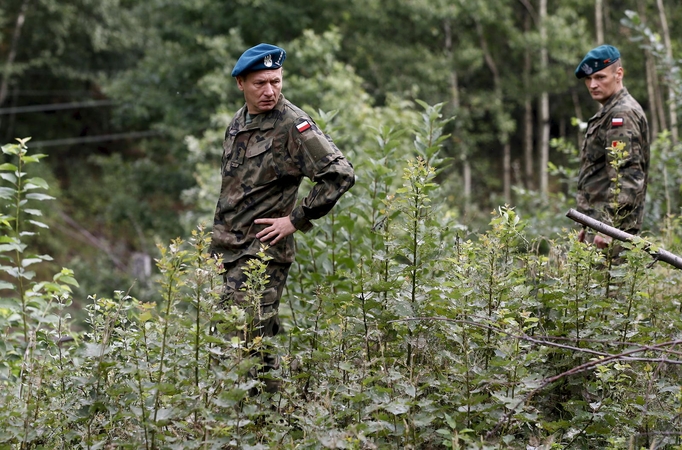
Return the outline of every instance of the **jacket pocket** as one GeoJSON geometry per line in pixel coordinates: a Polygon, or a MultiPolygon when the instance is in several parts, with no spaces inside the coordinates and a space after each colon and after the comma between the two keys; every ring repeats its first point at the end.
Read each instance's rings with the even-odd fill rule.
{"type": "Polygon", "coordinates": [[[278,167],[273,146],[273,138],[267,138],[256,142],[251,142],[246,152],[246,157],[248,166],[253,172],[253,181],[254,185],[258,186],[270,183],[279,177],[280,168],[278,167]]]}

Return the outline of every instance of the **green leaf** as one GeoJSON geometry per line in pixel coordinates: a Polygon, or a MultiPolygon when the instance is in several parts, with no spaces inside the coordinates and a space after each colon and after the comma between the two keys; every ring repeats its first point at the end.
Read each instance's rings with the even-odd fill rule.
{"type": "Polygon", "coordinates": [[[28,220],[28,222],[41,228],[43,228],[48,229],[49,227],[47,224],[40,222],[32,220],[28,220]]]}
{"type": "Polygon", "coordinates": [[[25,195],[27,199],[42,201],[45,200],[54,200],[54,197],[45,194],[39,193],[29,193],[25,195]]]}
{"type": "Polygon", "coordinates": [[[2,163],[4,164],[0,164],[0,171],[9,171],[14,172],[18,170],[18,167],[13,164],[9,163],[2,163]]]}
{"type": "Polygon", "coordinates": [[[12,173],[0,173],[0,178],[4,179],[4,180],[8,181],[13,184],[16,184],[17,180],[16,176],[12,173]]]}
{"type": "Polygon", "coordinates": [[[388,404],[383,406],[385,410],[395,415],[398,415],[406,413],[411,409],[402,399],[398,399],[388,404]]]}
{"type": "Polygon", "coordinates": [[[339,365],[339,368],[342,370],[349,372],[354,372],[355,368],[353,364],[352,364],[348,361],[341,361],[339,365]]]}
{"type": "Polygon", "coordinates": [[[108,353],[111,350],[108,348],[104,348],[101,344],[97,343],[85,343],[85,356],[90,357],[96,358],[100,357],[100,355],[108,353]]]}
{"type": "Polygon", "coordinates": [[[27,259],[23,259],[21,262],[22,267],[27,267],[32,264],[43,262],[43,260],[39,258],[25,258],[27,259]]]}
{"type": "Polygon", "coordinates": [[[24,251],[26,247],[26,245],[21,243],[22,242],[15,242],[17,243],[4,244],[0,245],[0,252],[16,251],[20,252],[20,253],[24,251]]]}
{"type": "Polygon", "coordinates": [[[15,196],[16,191],[13,189],[6,187],[0,187],[0,198],[7,199],[13,199],[15,196]]]}
{"type": "Polygon", "coordinates": [[[27,184],[26,189],[29,189],[28,185],[32,185],[32,188],[36,188],[49,189],[49,185],[48,184],[44,179],[36,177],[27,180],[27,184]]]}
{"type": "MultiPolygon", "coordinates": [[[[0,308],[9,308],[18,305],[17,301],[10,298],[0,297],[0,308]]],[[[5,290],[15,290],[15,285],[11,283],[4,281],[0,281],[0,289],[5,290]]]]}
{"type": "Polygon", "coordinates": [[[34,209],[30,209],[26,208],[28,209],[24,209],[24,212],[29,215],[40,216],[44,215],[43,214],[41,210],[34,209]]]}
{"type": "Polygon", "coordinates": [[[35,163],[41,161],[39,160],[48,156],[45,154],[35,154],[33,155],[25,155],[23,159],[25,163],[35,163]]]}
{"type": "Polygon", "coordinates": [[[78,287],[80,285],[79,284],[76,279],[70,276],[61,276],[58,278],[59,282],[60,282],[74,286],[78,287]]]}

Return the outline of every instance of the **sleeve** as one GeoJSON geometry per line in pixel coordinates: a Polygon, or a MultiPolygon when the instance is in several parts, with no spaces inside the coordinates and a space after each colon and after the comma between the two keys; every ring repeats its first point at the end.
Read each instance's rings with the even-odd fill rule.
{"type": "Polygon", "coordinates": [[[611,125],[606,134],[607,158],[608,165],[607,169],[611,182],[611,191],[618,194],[610,212],[614,220],[614,225],[623,230],[637,228],[637,214],[633,214],[642,208],[645,199],[648,163],[648,157],[645,153],[645,148],[647,148],[648,130],[639,116],[633,110],[614,112],[611,121],[611,125]],[[614,167],[615,158],[621,161],[618,166],[614,167]]]}
{"type": "Polygon", "coordinates": [[[355,183],[355,178],[353,166],[338,149],[329,136],[325,135],[310,118],[299,118],[294,124],[291,131],[292,148],[290,149],[291,155],[297,162],[303,174],[315,183],[310,191],[300,204],[295,207],[290,216],[293,225],[299,230],[305,232],[312,228],[311,220],[321,218],[330,211],[342,195],[350,189],[355,183]]]}

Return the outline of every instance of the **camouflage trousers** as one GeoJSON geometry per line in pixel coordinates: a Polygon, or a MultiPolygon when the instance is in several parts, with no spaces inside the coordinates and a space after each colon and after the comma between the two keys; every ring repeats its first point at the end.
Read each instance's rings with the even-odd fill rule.
{"type": "MultiPolygon", "coordinates": [[[[230,263],[224,263],[224,272],[222,273],[224,282],[223,292],[221,301],[224,307],[235,305],[244,308],[252,319],[247,333],[239,332],[230,333],[234,336],[238,336],[249,344],[256,336],[265,337],[275,336],[282,330],[278,312],[280,301],[291,264],[268,262],[266,272],[268,280],[260,301],[260,311],[254,311],[248,300],[246,292],[242,290],[247,280],[245,273],[248,261],[255,257],[247,256],[230,263]]],[[[279,368],[279,356],[273,353],[266,346],[251,355],[259,358],[262,366],[259,372],[268,372],[279,368]]]]}

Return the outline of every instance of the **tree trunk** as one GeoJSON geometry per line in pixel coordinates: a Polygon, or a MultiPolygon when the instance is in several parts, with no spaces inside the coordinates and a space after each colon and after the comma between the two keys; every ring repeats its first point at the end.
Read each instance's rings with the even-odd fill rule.
{"type": "MultiPolygon", "coordinates": [[[[539,111],[540,133],[539,147],[540,157],[540,192],[542,197],[546,199],[548,195],[548,173],[549,151],[549,96],[546,91],[541,93],[539,111]]],[[[547,11],[547,0],[540,0],[539,17],[540,36],[541,40],[540,68],[540,72],[543,77],[546,77],[548,64],[547,37],[546,23],[547,11]]]]}
{"type": "Polygon", "coordinates": [[[649,107],[651,122],[651,134],[653,138],[658,135],[660,129],[657,111],[657,97],[656,95],[657,75],[655,67],[655,62],[649,50],[645,50],[646,67],[647,93],[649,101],[649,107]]]}
{"type": "Polygon", "coordinates": [[[534,178],[534,173],[533,168],[534,164],[533,151],[533,137],[534,133],[533,118],[532,101],[530,97],[527,97],[524,102],[524,167],[525,187],[530,190],[534,189],[535,185],[533,178],[534,178]]]}
{"type": "Polygon", "coordinates": [[[476,20],[476,25],[485,61],[492,74],[495,94],[495,108],[493,112],[495,114],[499,132],[499,140],[503,148],[503,192],[504,200],[507,204],[511,204],[511,150],[508,133],[505,128],[504,121],[505,115],[503,97],[503,93],[499,71],[490,51],[480,22],[476,20]]]}
{"type": "Polygon", "coordinates": [[[465,204],[464,213],[467,214],[470,212],[471,186],[471,168],[470,161],[466,158],[463,162],[463,178],[464,188],[465,204]]]}
{"type": "Polygon", "coordinates": [[[667,117],[665,113],[665,103],[663,99],[662,87],[657,73],[655,67],[655,61],[651,60],[653,64],[652,67],[654,83],[653,89],[654,87],[655,104],[659,122],[659,131],[668,129],[668,124],[667,117]]]}
{"type": "MultiPolygon", "coordinates": [[[[526,93],[524,101],[524,132],[523,136],[524,156],[524,176],[525,180],[524,184],[526,188],[530,190],[534,189],[535,184],[533,180],[534,175],[533,142],[534,131],[533,122],[532,98],[529,92],[531,92],[531,81],[532,59],[531,51],[527,48],[524,55],[524,59],[523,80],[526,93]]],[[[524,25],[526,32],[530,31],[531,21],[530,15],[527,15],[524,25]]]]}
{"type": "MultiPolygon", "coordinates": [[[[664,5],[662,0],[657,0],[657,3],[661,25],[661,32],[666,50],[666,64],[673,64],[672,46],[670,36],[664,5]]],[[[671,136],[672,144],[675,145],[678,141],[677,118],[676,110],[677,110],[675,94],[671,86],[668,86],[668,99],[669,115],[671,136]]]]}
{"type": "MultiPolygon", "coordinates": [[[[464,202],[463,211],[465,215],[469,212],[471,193],[471,170],[468,158],[466,145],[457,132],[461,128],[458,121],[455,122],[455,131],[452,136],[453,142],[453,146],[456,150],[459,147],[463,173],[462,174],[464,186],[463,189],[464,202]]],[[[445,49],[451,69],[450,75],[451,97],[454,114],[457,115],[461,109],[458,82],[458,75],[454,63],[452,53],[452,37],[451,26],[449,20],[445,20],[444,24],[445,42],[445,49]]]]}
{"type": "MultiPolygon", "coordinates": [[[[658,78],[654,58],[650,50],[644,48],[647,89],[647,94],[649,103],[650,127],[652,137],[656,137],[661,129],[660,125],[664,119],[661,115],[662,109],[659,113],[658,78]]],[[[646,8],[644,2],[638,2],[638,13],[643,22],[646,23],[646,8]]]]}
{"type": "Polygon", "coordinates": [[[7,59],[1,83],[0,84],[0,105],[3,104],[7,97],[10,76],[13,64],[16,57],[17,49],[22,27],[24,23],[26,14],[30,0],[24,0],[17,18],[7,59]]]}
{"type": "MultiPolygon", "coordinates": [[[[571,91],[571,95],[574,107],[575,116],[581,124],[584,121],[582,114],[582,111],[578,94],[577,90],[573,89],[571,91]]],[[[584,130],[579,130],[578,137],[578,148],[581,149],[583,144],[584,136],[584,130]]]]}
{"type": "Polygon", "coordinates": [[[596,40],[596,44],[601,46],[604,42],[604,33],[603,10],[603,0],[595,0],[595,22],[596,40]]]}

